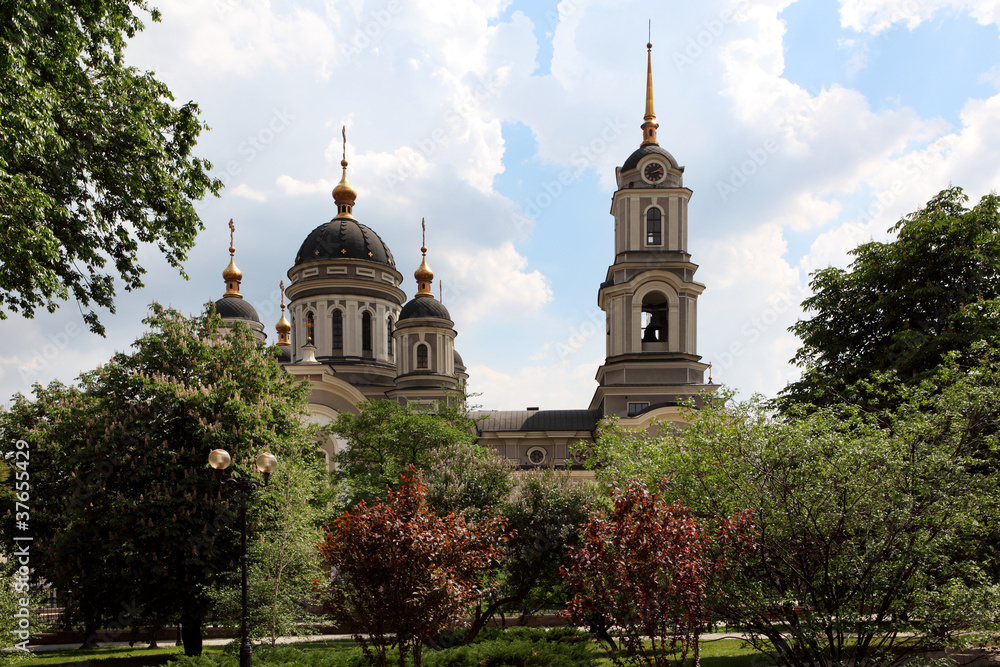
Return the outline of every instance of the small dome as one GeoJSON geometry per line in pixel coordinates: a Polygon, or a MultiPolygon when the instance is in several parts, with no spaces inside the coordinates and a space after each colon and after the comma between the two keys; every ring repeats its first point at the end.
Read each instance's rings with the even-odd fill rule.
{"type": "Polygon", "coordinates": [[[335,218],[329,222],[319,226],[310,233],[302,244],[296,256],[295,265],[313,261],[342,259],[363,260],[380,263],[395,269],[395,265],[391,252],[378,235],[373,230],[351,218],[335,218]]]}
{"type": "Polygon", "coordinates": [[[455,367],[465,368],[464,361],[456,349],[453,356],[454,358],[454,363],[455,367]]]}
{"type": "Polygon", "coordinates": [[[627,171],[636,167],[641,159],[645,156],[655,154],[663,156],[669,163],[672,168],[683,171],[673,156],[667,151],[657,144],[649,143],[644,143],[635,151],[630,155],[622,166],[622,171],[627,171]]]}
{"type": "Polygon", "coordinates": [[[241,319],[250,321],[260,323],[259,317],[254,307],[241,297],[226,296],[220,299],[215,302],[215,308],[218,315],[225,319],[241,319]]]}
{"type": "MultiPolygon", "coordinates": [[[[428,265],[426,261],[426,256],[424,256],[420,265],[413,275],[418,282],[428,282],[432,281],[434,276],[433,272],[428,265]]],[[[422,252],[426,253],[426,248],[422,248],[422,252]]]]}
{"type": "Polygon", "coordinates": [[[283,310],[282,312],[281,317],[275,326],[277,333],[286,335],[290,333],[292,328],[290,323],[285,314],[283,310]]]}
{"type": "Polygon", "coordinates": [[[243,275],[236,265],[232,256],[230,262],[223,272],[222,276],[227,283],[232,281],[241,282],[243,275]]]}
{"type": "Polygon", "coordinates": [[[431,297],[423,296],[425,297],[416,297],[403,306],[398,319],[400,321],[413,318],[428,317],[441,318],[451,321],[450,313],[444,305],[438,300],[431,297]]]}
{"type": "Polygon", "coordinates": [[[333,189],[332,194],[336,204],[338,205],[338,210],[343,206],[348,206],[349,212],[357,200],[357,192],[349,182],[346,174],[347,162],[345,158],[341,163],[343,170],[343,175],[341,180],[333,189]]]}

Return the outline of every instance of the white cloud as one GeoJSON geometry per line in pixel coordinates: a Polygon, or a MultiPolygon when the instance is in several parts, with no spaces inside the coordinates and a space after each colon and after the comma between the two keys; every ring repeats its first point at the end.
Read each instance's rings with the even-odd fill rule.
{"type": "Polygon", "coordinates": [[[458,323],[470,324],[486,316],[498,318],[516,318],[534,312],[552,300],[553,294],[549,282],[538,269],[526,273],[528,261],[516,251],[512,243],[506,242],[498,248],[481,250],[450,257],[448,263],[450,269],[449,278],[454,290],[463,295],[456,302],[456,312],[452,313],[458,323]]]}
{"type": "Polygon", "coordinates": [[[980,24],[1000,23],[1000,1],[996,0],[841,0],[841,23],[846,27],[876,35],[899,23],[912,30],[922,22],[930,19],[940,12],[969,12],[980,24]]]}
{"type": "Polygon", "coordinates": [[[263,192],[254,189],[243,183],[242,183],[231,190],[233,195],[254,201],[262,202],[267,200],[267,195],[263,192]]]}

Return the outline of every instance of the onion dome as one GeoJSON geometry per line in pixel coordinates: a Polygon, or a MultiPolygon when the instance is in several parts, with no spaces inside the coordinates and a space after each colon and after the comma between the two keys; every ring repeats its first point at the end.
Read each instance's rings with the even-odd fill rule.
{"type": "Polygon", "coordinates": [[[275,327],[278,334],[278,346],[286,346],[290,345],[289,335],[291,331],[291,325],[285,314],[284,291],[284,285],[282,280],[278,285],[281,293],[281,316],[275,327]]]}
{"type": "Polygon", "coordinates": [[[344,158],[341,163],[343,170],[343,177],[332,193],[338,209],[336,216],[330,221],[319,226],[312,230],[300,247],[295,260],[295,265],[316,261],[335,260],[341,259],[369,261],[385,265],[395,269],[395,263],[390,250],[378,235],[368,227],[358,222],[353,216],[353,207],[356,203],[357,193],[347,179],[346,142],[346,127],[344,133],[344,158]]]}
{"type": "Polygon", "coordinates": [[[224,319],[240,319],[260,323],[259,317],[254,307],[244,300],[239,290],[243,275],[236,265],[234,259],[235,248],[234,243],[234,235],[235,227],[232,218],[229,223],[231,235],[229,249],[230,255],[230,262],[222,274],[226,284],[226,291],[223,297],[215,302],[215,309],[217,314],[224,319]]]}
{"type": "Polygon", "coordinates": [[[422,245],[421,249],[422,255],[422,262],[414,274],[418,287],[417,297],[429,297],[433,299],[433,295],[431,290],[431,286],[434,276],[432,271],[426,261],[426,255],[427,251],[426,244],[426,229],[425,220],[422,218],[422,245]]]}
{"type": "Polygon", "coordinates": [[[242,298],[242,296],[239,291],[239,287],[243,277],[242,273],[235,264],[234,257],[235,250],[234,243],[234,232],[235,228],[233,220],[230,218],[229,225],[231,234],[229,250],[230,254],[230,262],[222,274],[226,285],[226,291],[224,296],[242,298]]]}
{"type": "Polygon", "coordinates": [[[434,275],[426,261],[426,224],[422,218],[422,262],[414,274],[418,287],[418,291],[413,299],[403,306],[397,321],[420,317],[431,317],[451,320],[450,314],[445,306],[438,300],[434,298],[431,288],[434,275]]]}

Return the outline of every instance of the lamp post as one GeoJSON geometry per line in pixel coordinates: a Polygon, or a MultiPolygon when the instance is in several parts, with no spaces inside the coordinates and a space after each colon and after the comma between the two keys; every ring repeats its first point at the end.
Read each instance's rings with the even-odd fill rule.
{"type": "MultiPolygon", "coordinates": [[[[239,509],[238,518],[241,535],[242,607],[240,667],[251,667],[252,657],[252,649],[249,637],[247,535],[246,524],[246,503],[249,493],[255,488],[267,487],[271,473],[277,468],[277,459],[273,454],[264,452],[258,455],[255,462],[256,468],[263,474],[263,482],[250,478],[244,473],[234,473],[221,480],[221,484],[233,485],[239,493],[239,509]]],[[[231,463],[231,457],[225,450],[217,449],[209,454],[209,464],[221,476],[231,463]]]]}

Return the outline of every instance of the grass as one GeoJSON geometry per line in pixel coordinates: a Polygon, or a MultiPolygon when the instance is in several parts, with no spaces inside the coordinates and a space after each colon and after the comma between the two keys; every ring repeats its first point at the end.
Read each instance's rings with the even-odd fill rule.
{"type": "MultiPolygon", "coordinates": [[[[182,647],[171,646],[154,649],[142,648],[116,647],[85,650],[50,651],[34,653],[30,659],[16,663],[20,666],[31,667],[38,665],[60,665],[70,667],[140,667],[164,665],[172,658],[183,654],[182,647]]],[[[701,643],[701,667],[750,667],[755,652],[738,640],[720,640],[701,643]]],[[[336,642],[304,642],[288,645],[304,653],[336,651],[350,651],[352,647],[350,643],[336,642]]],[[[603,650],[596,649],[600,667],[610,667],[612,663],[603,650]]],[[[204,646],[205,654],[222,654],[224,646],[204,646]]]]}

